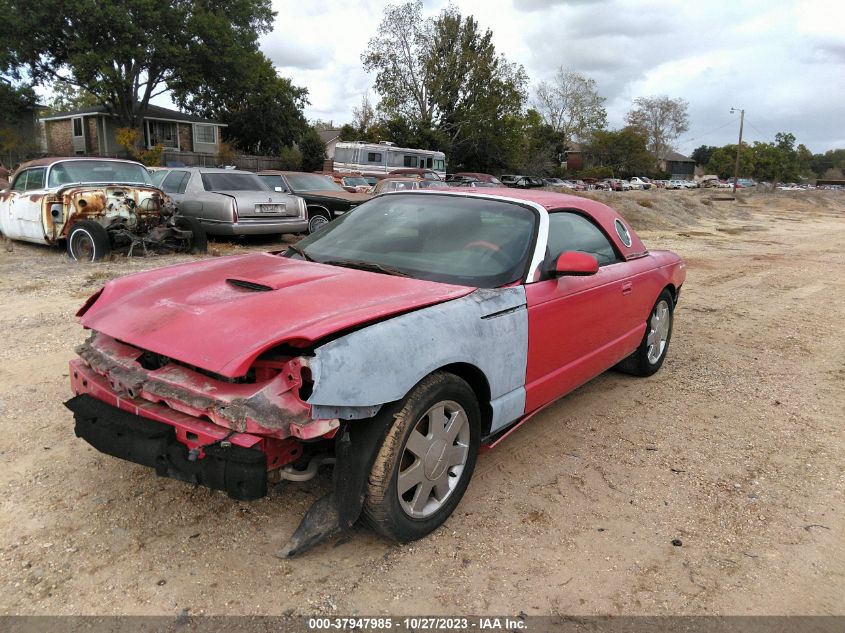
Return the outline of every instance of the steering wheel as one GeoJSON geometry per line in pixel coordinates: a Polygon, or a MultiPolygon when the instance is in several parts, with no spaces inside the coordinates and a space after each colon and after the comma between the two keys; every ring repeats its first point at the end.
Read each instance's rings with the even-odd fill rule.
{"type": "Polygon", "coordinates": [[[478,247],[484,248],[496,252],[501,252],[501,248],[497,245],[487,241],[479,240],[467,244],[462,248],[466,249],[478,247]]]}
{"type": "Polygon", "coordinates": [[[499,245],[483,240],[478,240],[467,244],[463,248],[463,250],[474,249],[484,249],[492,259],[497,260],[502,264],[507,265],[511,263],[509,258],[499,245]]]}

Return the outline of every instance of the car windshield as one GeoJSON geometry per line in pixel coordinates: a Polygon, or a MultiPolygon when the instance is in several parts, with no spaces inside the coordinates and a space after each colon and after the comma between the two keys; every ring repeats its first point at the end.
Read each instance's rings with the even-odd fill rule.
{"type": "Polygon", "coordinates": [[[368,182],[362,177],[344,177],[343,182],[348,186],[368,186],[368,182]]]}
{"type": "MultiPolygon", "coordinates": [[[[387,271],[420,279],[478,287],[493,288],[520,280],[523,276],[535,233],[536,216],[534,211],[514,203],[430,193],[403,193],[376,198],[360,206],[298,243],[298,249],[314,261],[356,268],[373,269],[379,267],[387,271]]],[[[288,250],[287,256],[302,257],[295,250],[288,250]]]]}
{"type": "Polygon", "coordinates": [[[218,172],[206,172],[201,174],[201,179],[203,184],[203,188],[207,191],[266,191],[268,188],[261,179],[252,174],[246,173],[218,172]]]}
{"type": "Polygon", "coordinates": [[[448,189],[450,188],[448,184],[442,181],[438,180],[421,180],[418,186],[422,189],[448,189]]]}
{"type": "Polygon", "coordinates": [[[296,192],[319,191],[346,191],[333,181],[323,176],[315,174],[299,173],[292,173],[285,176],[291,188],[296,192]]]}
{"type": "Polygon", "coordinates": [[[137,163],[117,161],[93,160],[71,160],[54,164],[51,168],[48,183],[49,187],[59,186],[72,183],[112,183],[152,185],[150,175],[144,166],[137,163]]]}

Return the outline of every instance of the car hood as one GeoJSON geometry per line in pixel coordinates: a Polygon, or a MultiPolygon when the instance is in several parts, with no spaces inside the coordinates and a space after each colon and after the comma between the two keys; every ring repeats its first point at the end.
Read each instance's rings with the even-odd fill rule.
{"type": "Polygon", "coordinates": [[[195,262],[139,273],[108,282],[99,296],[80,311],[82,325],[121,341],[227,377],[243,376],[260,353],[283,343],[304,347],[332,334],[384,318],[464,296],[472,292],[474,288],[406,278],[291,259],[267,253],[261,253],[195,262]]]}

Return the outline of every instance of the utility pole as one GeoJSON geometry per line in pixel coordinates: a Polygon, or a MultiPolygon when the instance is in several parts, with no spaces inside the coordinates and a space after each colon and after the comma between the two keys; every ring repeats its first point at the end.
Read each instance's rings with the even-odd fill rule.
{"type": "MultiPolygon", "coordinates": [[[[733,187],[733,196],[736,196],[737,183],[740,158],[744,120],[744,109],[739,109],[740,115],[739,142],[738,140],[736,157],[733,187]]],[[[732,107],[729,113],[733,114],[737,109],[732,107]]]]}

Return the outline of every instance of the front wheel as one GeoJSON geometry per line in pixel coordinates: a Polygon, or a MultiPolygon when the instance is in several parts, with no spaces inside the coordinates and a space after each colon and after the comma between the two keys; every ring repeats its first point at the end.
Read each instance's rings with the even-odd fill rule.
{"type": "Polygon", "coordinates": [[[192,254],[203,254],[207,252],[208,248],[208,243],[207,234],[201,223],[197,218],[177,215],[174,218],[174,222],[177,227],[182,230],[191,231],[192,235],[189,243],[185,242],[184,249],[192,254]]]}
{"type": "Polygon", "coordinates": [[[618,370],[637,376],[651,376],[659,370],[665,359],[672,333],[674,302],[670,290],[664,289],[659,296],[646,322],[646,329],[640,345],[636,351],[617,365],[618,370]]]}
{"type": "Polygon", "coordinates": [[[421,538],[443,524],[457,506],[467,487],[476,463],[480,439],[480,408],[473,392],[465,381],[449,373],[436,372],[419,383],[406,398],[383,442],[370,473],[363,513],[368,524],[376,531],[397,541],[406,542],[421,538]]]}
{"type": "Polygon", "coordinates": [[[99,261],[105,258],[111,251],[111,241],[108,233],[102,225],[92,220],[82,220],[76,222],[72,225],[67,238],[67,254],[73,261],[86,263],[99,261]]]}

